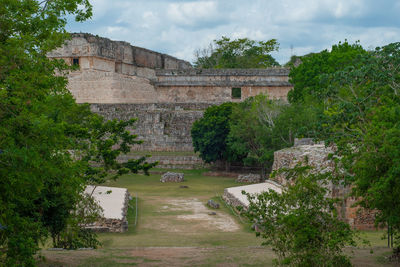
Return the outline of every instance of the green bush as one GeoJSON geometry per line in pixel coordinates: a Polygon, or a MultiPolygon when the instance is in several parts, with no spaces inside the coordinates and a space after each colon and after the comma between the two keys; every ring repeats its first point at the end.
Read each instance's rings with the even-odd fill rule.
{"type": "Polygon", "coordinates": [[[327,180],[325,175],[310,174],[304,167],[294,170],[295,180],[280,194],[272,190],[255,196],[247,194],[250,204],[248,209],[245,213],[257,227],[257,234],[266,241],[262,244],[271,246],[278,257],[275,264],[283,266],[351,266],[349,258],[343,252],[343,248],[347,245],[355,245],[355,234],[348,224],[338,219],[335,207],[337,200],[325,197],[328,192],[325,186],[327,180]]]}

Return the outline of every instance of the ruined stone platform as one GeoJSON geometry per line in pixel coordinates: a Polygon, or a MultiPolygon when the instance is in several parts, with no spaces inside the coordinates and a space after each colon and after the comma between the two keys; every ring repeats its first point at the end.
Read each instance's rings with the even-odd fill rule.
{"type": "Polygon", "coordinates": [[[123,188],[100,186],[95,187],[93,186],[87,186],[85,190],[85,194],[92,194],[92,196],[95,200],[100,206],[103,210],[102,214],[102,218],[95,223],[84,228],[88,228],[99,231],[112,232],[123,232],[127,230],[128,224],[127,217],[126,219],[127,214],[129,199],[129,193],[127,189],[123,188]]]}
{"type": "Polygon", "coordinates": [[[259,183],[250,185],[233,187],[227,188],[224,191],[223,199],[224,199],[226,203],[234,207],[241,206],[246,209],[249,205],[249,201],[247,200],[247,196],[242,194],[242,191],[252,194],[261,194],[262,192],[266,192],[271,189],[279,193],[283,192],[282,191],[282,186],[272,181],[268,180],[263,183],[259,183]]]}

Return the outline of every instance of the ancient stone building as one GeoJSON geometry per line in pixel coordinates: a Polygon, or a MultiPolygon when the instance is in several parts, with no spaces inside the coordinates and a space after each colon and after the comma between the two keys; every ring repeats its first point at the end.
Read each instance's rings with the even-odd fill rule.
{"type": "MultiPolygon", "coordinates": [[[[331,147],[327,147],[322,143],[315,144],[311,139],[306,140],[296,140],[294,146],[274,152],[274,160],[272,169],[275,171],[282,169],[291,169],[299,164],[304,165],[306,164],[312,167],[312,172],[319,173],[334,172],[335,168],[335,164],[329,155],[334,153],[334,149],[331,147]]],[[[351,226],[360,230],[370,230],[375,229],[374,221],[375,212],[361,209],[359,206],[355,206],[357,199],[350,196],[351,188],[340,183],[338,184],[331,184],[326,185],[329,190],[329,197],[338,197],[344,200],[338,205],[339,217],[351,225],[351,226]]],[[[283,171],[282,173],[277,173],[273,179],[282,185],[292,182],[287,180],[286,175],[283,171]]]]}
{"type": "Polygon", "coordinates": [[[90,103],[93,111],[98,113],[109,119],[115,118],[126,119],[134,117],[138,118],[137,128],[134,132],[144,141],[143,145],[135,147],[136,150],[155,151],[193,151],[190,135],[191,126],[194,121],[202,116],[203,112],[208,106],[229,101],[240,101],[248,97],[262,93],[266,93],[272,98],[286,99],[287,93],[292,87],[288,81],[288,69],[282,68],[260,69],[221,69],[217,70],[195,69],[188,62],[163,54],[133,46],[126,42],[114,41],[89,34],[72,34],[72,38],[62,47],[49,54],[49,58],[61,58],[72,64],[78,65],[78,70],[70,73],[68,87],[79,103],[90,103]]]}

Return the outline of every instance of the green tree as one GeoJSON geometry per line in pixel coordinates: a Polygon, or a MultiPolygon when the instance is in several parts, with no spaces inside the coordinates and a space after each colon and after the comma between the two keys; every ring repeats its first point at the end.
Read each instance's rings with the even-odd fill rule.
{"type": "Polygon", "coordinates": [[[265,95],[258,95],[258,96],[247,99],[233,108],[230,130],[228,137],[228,142],[229,150],[235,152],[235,154],[240,155],[244,164],[250,166],[256,166],[261,167],[261,176],[265,179],[267,173],[272,165],[274,157],[274,152],[283,148],[292,146],[296,137],[314,137],[317,124],[317,111],[312,107],[296,104],[289,105],[283,101],[277,100],[271,100],[265,95]]]}
{"type": "Polygon", "coordinates": [[[196,58],[195,65],[196,68],[265,68],[275,66],[279,66],[279,63],[269,54],[272,52],[278,50],[279,45],[276,39],[272,39],[267,41],[256,41],[245,38],[232,40],[229,38],[224,36],[218,40],[214,40],[214,45],[210,44],[208,48],[202,50],[198,50],[194,53],[196,58]]]}
{"type": "Polygon", "coordinates": [[[284,103],[280,101],[269,100],[266,95],[258,95],[258,96],[247,99],[234,107],[232,113],[232,121],[230,125],[230,129],[228,139],[228,145],[230,150],[235,152],[235,154],[242,155],[244,165],[261,167],[261,173],[262,179],[266,177],[267,170],[272,166],[273,158],[273,152],[281,147],[277,144],[273,142],[272,133],[275,126],[275,121],[284,106],[284,103]]]}
{"type": "Polygon", "coordinates": [[[338,94],[332,98],[329,106],[325,113],[329,119],[326,126],[330,135],[330,140],[338,145],[338,152],[342,157],[341,163],[349,172],[347,181],[354,184],[354,195],[362,198],[360,202],[365,208],[378,210],[376,223],[388,225],[395,234],[400,232],[400,153],[400,73],[399,69],[400,63],[400,43],[392,43],[363,56],[354,64],[331,76],[331,86],[337,88],[338,94]]]}
{"type": "Polygon", "coordinates": [[[250,203],[245,215],[256,225],[256,234],[265,240],[263,245],[271,246],[278,258],[276,264],[283,266],[351,266],[349,259],[343,252],[343,248],[347,245],[355,245],[355,234],[347,224],[338,219],[335,206],[337,200],[325,197],[328,192],[325,186],[327,182],[327,175],[310,174],[307,167],[298,167],[293,170],[289,170],[291,176],[294,180],[280,193],[271,190],[258,195],[246,194],[250,203]]]}
{"type": "Polygon", "coordinates": [[[367,53],[359,43],[350,44],[346,41],[332,46],[331,51],[325,50],[318,53],[313,53],[300,57],[301,64],[296,67],[294,63],[299,60],[295,57],[292,64],[289,63],[291,70],[289,75],[290,81],[295,87],[288,94],[288,99],[291,103],[303,101],[307,98],[311,98],[317,101],[323,101],[330,96],[335,95],[337,92],[335,88],[327,86],[329,85],[326,75],[331,74],[343,69],[347,66],[354,64],[355,60],[359,57],[367,53]]]}
{"type": "Polygon", "coordinates": [[[34,256],[39,248],[39,242],[45,240],[49,234],[54,238],[67,227],[86,184],[104,181],[109,170],[117,175],[131,171],[136,172],[141,169],[146,171],[152,164],[143,164],[143,160],[120,163],[116,162],[116,157],[121,153],[126,153],[131,145],[138,142],[125,128],[133,126],[134,120],[119,122],[115,121],[107,122],[97,115],[91,113],[88,105],[77,105],[71,94],[66,89],[67,79],[62,75],[71,69],[61,60],[49,60],[45,54],[62,45],[69,34],[65,33],[66,15],[74,15],[79,22],[91,16],[91,7],[87,0],[54,0],[50,1],[18,0],[4,0],[0,6],[0,192],[0,265],[13,266],[35,266],[34,256]]]}
{"type": "Polygon", "coordinates": [[[227,162],[235,156],[230,153],[226,140],[229,133],[232,108],[236,104],[229,102],[223,104],[211,106],[207,108],[202,118],[194,122],[191,131],[192,140],[195,152],[199,152],[202,159],[207,163],[219,161],[227,162]]]}

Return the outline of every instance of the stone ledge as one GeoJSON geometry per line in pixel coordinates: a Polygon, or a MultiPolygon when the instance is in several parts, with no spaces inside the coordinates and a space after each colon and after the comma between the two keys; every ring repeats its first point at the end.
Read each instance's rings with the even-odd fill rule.
{"type": "Polygon", "coordinates": [[[240,76],[288,76],[290,71],[291,70],[287,68],[277,67],[276,68],[256,69],[193,69],[171,70],[156,70],[156,76],[178,76],[182,75],[187,76],[233,76],[231,75],[240,76]]]}
{"type": "Polygon", "coordinates": [[[288,82],[284,81],[214,81],[208,80],[210,81],[204,80],[206,81],[160,81],[154,82],[154,85],[158,87],[169,87],[178,86],[199,87],[201,86],[204,87],[208,86],[213,87],[226,87],[257,86],[280,87],[290,87],[293,85],[288,82]]]}

